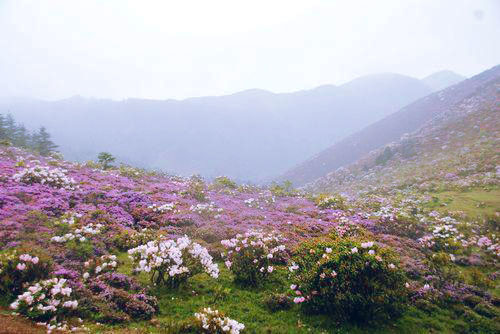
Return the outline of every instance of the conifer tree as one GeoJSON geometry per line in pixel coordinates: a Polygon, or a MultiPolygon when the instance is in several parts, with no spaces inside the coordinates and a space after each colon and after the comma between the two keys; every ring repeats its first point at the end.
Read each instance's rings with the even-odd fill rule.
{"type": "Polygon", "coordinates": [[[50,138],[50,134],[47,132],[46,128],[42,126],[37,133],[33,136],[34,148],[37,151],[42,155],[45,156],[49,155],[52,152],[58,147],[54,144],[50,138]]]}

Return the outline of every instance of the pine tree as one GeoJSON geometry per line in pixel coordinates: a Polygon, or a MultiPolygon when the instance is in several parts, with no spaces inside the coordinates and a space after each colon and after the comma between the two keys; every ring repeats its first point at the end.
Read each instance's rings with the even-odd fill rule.
{"type": "Polygon", "coordinates": [[[6,124],[4,115],[0,114],[0,140],[5,140],[7,139],[7,135],[6,124]]]}
{"type": "Polygon", "coordinates": [[[16,135],[18,129],[15,121],[13,117],[10,113],[8,113],[4,120],[5,124],[6,139],[10,141],[12,143],[16,135]]]}
{"type": "Polygon", "coordinates": [[[108,169],[113,166],[111,164],[115,161],[115,157],[113,157],[110,153],[106,152],[100,152],[98,156],[98,161],[103,167],[103,169],[108,169]]]}
{"type": "Polygon", "coordinates": [[[54,144],[50,138],[50,134],[46,131],[46,128],[42,126],[39,130],[37,134],[33,136],[34,144],[34,149],[44,156],[47,156],[57,148],[57,145],[54,144]]]}
{"type": "Polygon", "coordinates": [[[18,147],[27,148],[29,143],[29,133],[23,124],[19,124],[21,125],[17,126],[17,130],[12,141],[14,145],[18,147]]]}

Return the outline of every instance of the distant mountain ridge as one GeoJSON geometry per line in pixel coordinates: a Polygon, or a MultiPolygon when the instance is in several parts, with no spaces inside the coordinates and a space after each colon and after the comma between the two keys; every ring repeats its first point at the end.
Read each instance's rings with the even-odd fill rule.
{"type": "Polygon", "coordinates": [[[423,82],[434,90],[437,91],[441,90],[458,83],[466,79],[467,78],[454,72],[448,70],[444,70],[432,74],[422,79],[423,82]]]}
{"type": "Polygon", "coordinates": [[[397,190],[410,189],[422,191],[466,189],[472,187],[484,187],[500,184],[500,157],[498,153],[498,141],[500,137],[500,75],[485,83],[448,110],[433,117],[416,131],[384,146],[370,152],[350,165],[338,169],[308,184],[306,188],[311,191],[341,193],[355,197],[370,194],[384,194],[397,190]]]}
{"type": "Polygon", "coordinates": [[[410,104],[398,111],[370,125],[338,142],[315,156],[283,174],[279,180],[290,180],[295,186],[301,186],[336,170],[336,169],[354,162],[369,152],[398,139],[403,135],[414,131],[438,114],[447,111],[457,102],[474,93],[477,88],[500,77],[500,64],[471,78],[438,92],[433,93],[410,104]]]}
{"type": "Polygon", "coordinates": [[[288,93],[277,94],[263,90],[255,89],[224,96],[191,98],[183,100],[155,100],[133,99],[118,101],[77,97],[51,102],[28,99],[11,99],[0,101],[0,112],[10,112],[20,121],[32,128],[44,123],[67,159],[80,161],[94,159],[99,151],[108,151],[117,156],[120,161],[143,167],[156,168],[182,175],[197,173],[210,177],[221,175],[226,175],[241,181],[264,181],[283,173],[289,168],[340,139],[394,112],[411,102],[430,93],[431,89],[420,80],[402,75],[386,73],[358,78],[341,86],[325,85],[314,89],[288,93]]]}

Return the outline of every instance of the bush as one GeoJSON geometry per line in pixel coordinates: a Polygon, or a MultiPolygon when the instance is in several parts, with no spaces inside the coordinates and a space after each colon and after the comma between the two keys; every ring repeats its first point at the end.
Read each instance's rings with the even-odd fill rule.
{"type": "Polygon", "coordinates": [[[121,251],[125,251],[129,249],[134,248],[153,240],[158,233],[159,232],[147,229],[143,229],[140,233],[133,230],[123,230],[119,233],[113,238],[113,244],[117,249],[121,251]]]}
{"type": "Polygon", "coordinates": [[[98,154],[98,163],[103,166],[101,167],[106,170],[112,167],[112,163],[117,159],[109,153],[107,152],[102,152],[98,154]]]}
{"type": "Polygon", "coordinates": [[[84,263],[84,266],[86,271],[83,275],[84,279],[106,273],[115,271],[118,265],[117,259],[115,255],[104,255],[99,257],[95,257],[84,263]]]}
{"type": "Polygon", "coordinates": [[[77,285],[76,294],[80,303],[79,312],[83,317],[90,318],[100,322],[115,323],[126,322],[133,319],[138,320],[149,320],[158,310],[158,303],[155,297],[147,295],[145,290],[142,289],[141,285],[132,278],[126,275],[116,273],[108,272],[92,278],[86,281],[85,285],[77,285]]]}
{"type": "Polygon", "coordinates": [[[52,279],[41,281],[30,287],[22,294],[18,296],[16,300],[9,306],[14,310],[23,315],[31,319],[39,321],[46,321],[53,318],[55,322],[62,320],[61,318],[75,313],[75,310],[78,306],[78,302],[72,298],[72,288],[68,287],[65,279],[52,278],[52,279]]]}
{"type": "Polygon", "coordinates": [[[394,260],[386,249],[380,249],[372,242],[359,243],[353,240],[346,239],[335,241],[314,241],[305,243],[300,246],[294,259],[296,265],[290,268],[294,275],[295,283],[291,287],[295,296],[294,303],[300,303],[306,312],[328,314],[335,318],[362,322],[390,318],[400,314],[406,302],[407,296],[404,273],[393,264],[394,260]]]}
{"type": "Polygon", "coordinates": [[[293,304],[292,299],[291,301],[290,297],[285,294],[280,294],[272,293],[274,294],[267,295],[264,299],[264,303],[268,309],[274,312],[281,310],[285,310],[290,308],[293,304]]]}
{"type": "Polygon", "coordinates": [[[204,181],[203,180],[200,176],[192,176],[190,180],[188,188],[186,191],[187,194],[198,201],[203,202],[207,200],[205,189],[206,191],[206,186],[204,181]]]}
{"type": "Polygon", "coordinates": [[[217,310],[211,310],[211,308],[204,308],[201,312],[195,313],[195,326],[198,330],[198,333],[213,334],[221,334],[223,333],[238,334],[245,329],[244,324],[238,322],[225,316],[224,313],[220,312],[217,310]]]}
{"type": "Polygon", "coordinates": [[[66,171],[58,168],[50,169],[49,167],[41,166],[34,166],[36,167],[27,168],[18,173],[13,176],[14,180],[27,184],[35,184],[33,183],[45,184],[52,187],[59,188],[63,188],[69,190],[74,190],[76,187],[76,183],[73,179],[66,176],[66,171]]]}
{"type": "Polygon", "coordinates": [[[273,182],[269,189],[274,196],[283,197],[288,196],[292,196],[296,195],[297,191],[293,188],[292,183],[289,181],[284,181],[282,185],[279,184],[275,182],[273,182]]]}
{"type": "Polygon", "coordinates": [[[234,238],[227,240],[222,240],[221,244],[227,249],[223,256],[226,266],[233,272],[236,281],[245,285],[250,285],[254,286],[258,285],[262,282],[273,272],[274,268],[272,264],[282,262],[286,254],[285,247],[282,243],[283,239],[280,235],[272,233],[265,233],[261,231],[248,231],[243,235],[239,234],[234,238]]]}
{"type": "Polygon", "coordinates": [[[139,246],[128,251],[130,256],[134,261],[137,266],[134,271],[151,273],[151,282],[158,284],[166,284],[171,287],[178,287],[180,283],[184,282],[190,277],[196,274],[204,271],[214,278],[218,278],[219,270],[217,264],[213,263],[213,258],[209,254],[207,249],[196,243],[194,243],[186,236],[173,240],[167,240],[151,241],[144,245],[139,246]]]}
{"type": "Polygon", "coordinates": [[[330,195],[332,196],[324,195],[319,195],[316,199],[316,203],[319,208],[322,209],[347,210],[347,206],[343,197],[339,195],[330,195]]]}
{"type": "Polygon", "coordinates": [[[237,184],[232,180],[229,178],[225,176],[219,176],[214,179],[214,185],[218,188],[224,188],[235,189],[237,188],[237,184]]]}
{"type": "Polygon", "coordinates": [[[52,263],[51,259],[39,250],[20,248],[21,249],[8,250],[4,252],[0,253],[0,291],[4,294],[14,296],[20,293],[26,286],[26,285],[48,277],[52,267],[52,263]]]}

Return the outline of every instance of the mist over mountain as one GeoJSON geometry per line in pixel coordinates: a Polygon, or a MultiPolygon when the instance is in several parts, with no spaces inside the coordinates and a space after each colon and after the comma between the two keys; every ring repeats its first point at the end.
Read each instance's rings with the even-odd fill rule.
{"type": "Polygon", "coordinates": [[[117,156],[119,161],[150,168],[156,168],[182,175],[198,173],[208,177],[226,175],[240,180],[257,182],[270,179],[337,141],[394,112],[415,100],[433,91],[421,80],[397,74],[386,73],[361,77],[339,86],[327,85],[304,91],[276,94],[265,90],[253,89],[226,96],[189,98],[185,100],[158,100],[130,99],[118,101],[77,97],[51,102],[31,99],[0,99],[0,112],[12,114],[30,129],[44,124],[50,132],[66,158],[78,161],[94,159],[100,151],[108,151],[117,156]]]}
{"type": "Polygon", "coordinates": [[[472,94],[483,85],[497,79],[500,75],[500,64],[492,68],[464,81],[440,91],[435,92],[416,101],[396,112],[343,139],[309,159],[289,170],[281,176],[279,180],[291,180],[295,186],[299,186],[313,181],[339,168],[354,162],[371,151],[398,139],[405,134],[415,131],[433,117],[449,110],[458,102],[472,94]]]}
{"type": "Polygon", "coordinates": [[[453,85],[458,83],[466,79],[466,77],[451,71],[447,70],[436,72],[422,79],[423,82],[434,90],[437,91],[453,85]]]}

